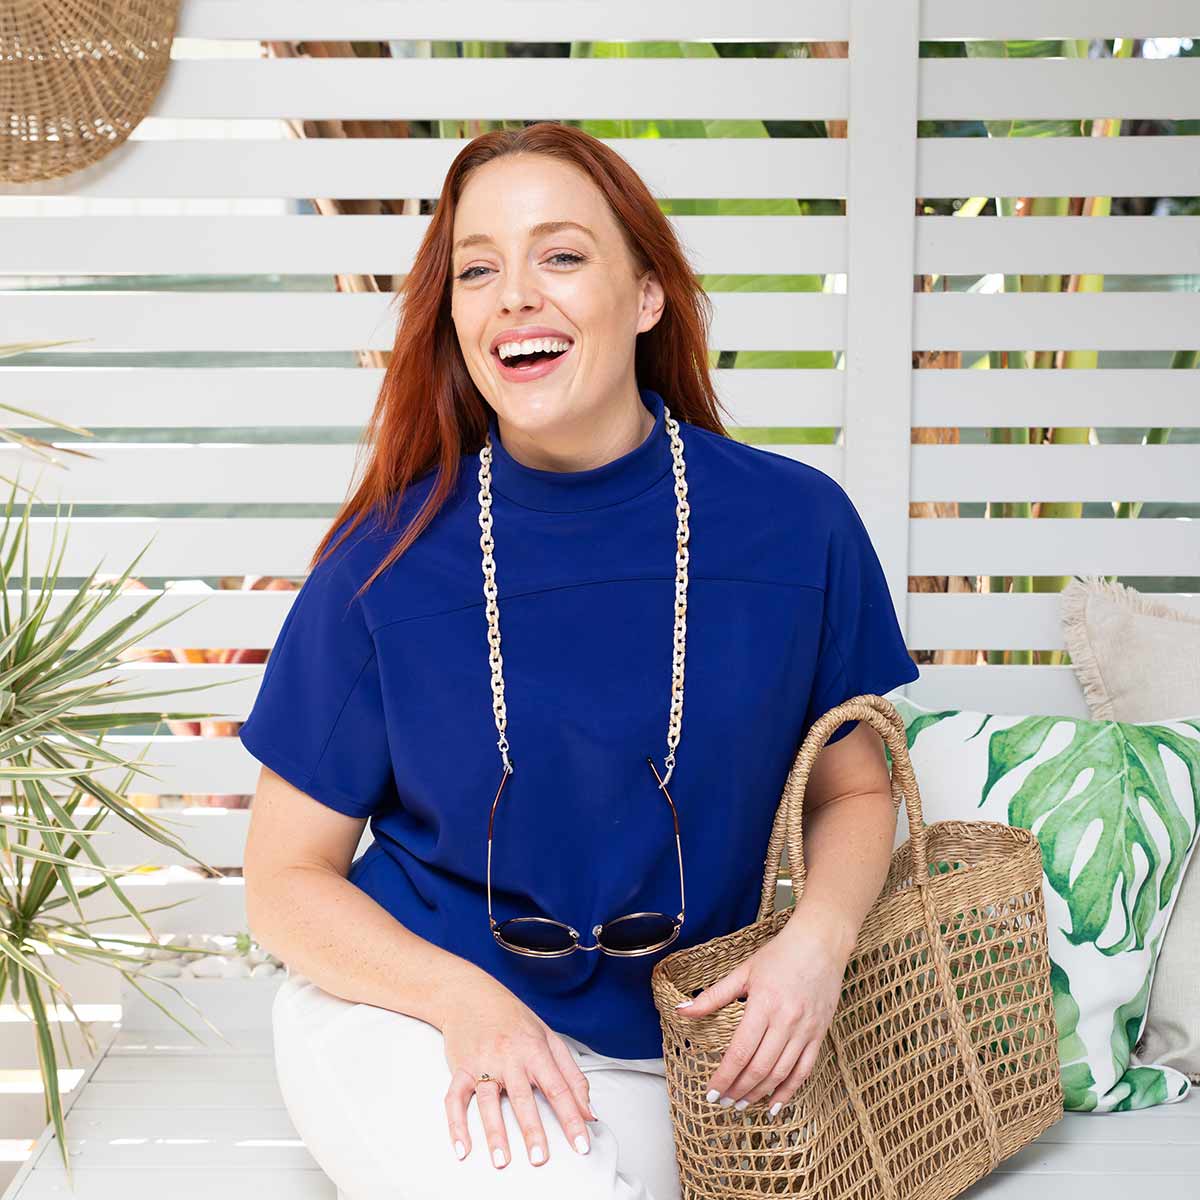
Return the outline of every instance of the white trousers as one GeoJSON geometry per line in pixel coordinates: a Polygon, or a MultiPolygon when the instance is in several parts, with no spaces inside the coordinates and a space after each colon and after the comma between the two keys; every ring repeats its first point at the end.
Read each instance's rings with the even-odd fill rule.
{"type": "Polygon", "coordinates": [[[475,1098],[466,1107],[471,1148],[464,1160],[456,1157],[443,1104],[451,1076],[439,1028],[410,1015],[337,997],[292,970],[275,996],[272,1016],[276,1072],[287,1112],[310,1153],[337,1187],[340,1200],[540,1200],[680,1200],[680,1189],[662,1059],[617,1059],[598,1053],[571,1036],[560,1034],[589,1083],[591,1104],[599,1120],[587,1123],[591,1150],[582,1155],[569,1144],[553,1109],[536,1084],[532,1090],[547,1138],[548,1159],[533,1166],[506,1091],[500,1094],[510,1159],[501,1169],[493,1164],[475,1098]]]}

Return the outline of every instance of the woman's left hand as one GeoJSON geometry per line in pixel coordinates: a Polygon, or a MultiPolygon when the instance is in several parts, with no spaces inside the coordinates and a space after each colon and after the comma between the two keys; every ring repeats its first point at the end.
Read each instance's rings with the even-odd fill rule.
{"type": "Polygon", "coordinates": [[[834,916],[806,910],[801,899],[782,931],[678,1012],[691,1018],[708,1015],[739,997],[748,1001],[737,1030],[709,1084],[708,1100],[741,1108],[766,1097],[773,1117],[810,1074],[840,998],[843,977],[855,939],[834,916]]]}

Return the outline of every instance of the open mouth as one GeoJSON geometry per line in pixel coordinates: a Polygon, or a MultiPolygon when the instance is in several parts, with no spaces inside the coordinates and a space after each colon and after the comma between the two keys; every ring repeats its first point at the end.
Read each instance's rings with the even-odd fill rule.
{"type": "Polygon", "coordinates": [[[574,341],[561,350],[534,350],[528,353],[518,353],[502,359],[498,350],[494,352],[498,362],[501,373],[509,379],[518,379],[537,378],[555,369],[559,361],[565,357],[574,347],[574,341]]]}
{"type": "Polygon", "coordinates": [[[513,368],[518,368],[559,358],[569,350],[569,346],[565,350],[535,351],[525,354],[517,354],[499,359],[503,365],[513,368]]]}

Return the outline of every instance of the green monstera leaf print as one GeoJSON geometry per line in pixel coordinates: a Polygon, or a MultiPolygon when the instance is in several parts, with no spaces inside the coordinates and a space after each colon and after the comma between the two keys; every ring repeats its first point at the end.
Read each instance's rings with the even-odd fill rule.
{"type": "Polygon", "coordinates": [[[1032,716],[990,734],[988,741],[988,774],[979,803],[1005,775],[1038,754],[1052,729],[1069,723],[1075,728],[1070,742],[1029,772],[1009,802],[1009,822],[1035,831],[1042,847],[1046,879],[1068,905],[1073,926],[1063,934],[1075,944],[1090,942],[1103,954],[1115,954],[1143,946],[1151,923],[1173,895],[1186,862],[1193,830],[1173,801],[1162,755],[1174,755],[1189,771],[1194,795],[1200,795],[1200,744],[1165,726],[1072,720],[1068,718],[1032,716]],[[1151,816],[1166,832],[1169,852],[1164,859],[1150,825],[1151,816]],[[1113,917],[1114,904],[1119,904],[1116,938],[1101,943],[1113,917]],[[1135,848],[1139,848],[1150,868],[1143,873],[1135,861],[1135,848]]]}
{"type": "Polygon", "coordinates": [[[1092,1111],[1097,1107],[1096,1082],[1088,1062],[1088,1047],[1078,1033],[1080,1008],[1071,992],[1069,977],[1063,969],[1051,960],[1050,977],[1054,1000],[1055,1018],[1058,1034],[1058,1049],[1065,1108],[1074,1111],[1092,1111]]]}

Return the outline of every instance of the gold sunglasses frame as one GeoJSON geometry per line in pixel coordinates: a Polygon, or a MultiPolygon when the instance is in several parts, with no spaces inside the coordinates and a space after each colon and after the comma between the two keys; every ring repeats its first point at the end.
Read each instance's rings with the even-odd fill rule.
{"type": "Polygon", "coordinates": [[[685,918],[685,904],[683,866],[678,817],[676,807],[652,759],[647,756],[647,762],[655,778],[658,788],[666,798],[672,812],[679,869],[680,897],[680,910],[674,920],[671,935],[656,945],[629,951],[609,950],[599,943],[599,935],[606,926],[612,927],[624,921],[647,916],[668,916],[666,913],[643,912],[628,914],[594,926],[591,932],[597,940],[595,945],[588,947],[579,945],[579,933],[571,926],[556,920],[544,917],[513,917],[497,924],[492,913],[491,872],[493,829],[497,808],[506,783],[513,770],[511,758],[505,767],[489,814],[487,860],[487,897],[489,926],[497,943],[511,952],[533,957],[561,957],[578,951],[600,951],[611,956],[632,957],[654,953],[673,943],[678,937],[685,918]],[[537,922],[555,925],[568,931],[572,944],[563,950],[532,950],[514,945],[506,941],[500,931],[504,926],[522,922],[537,922]]]}

